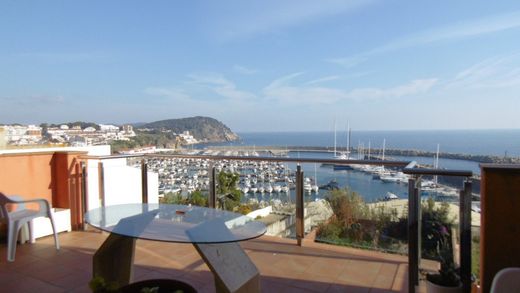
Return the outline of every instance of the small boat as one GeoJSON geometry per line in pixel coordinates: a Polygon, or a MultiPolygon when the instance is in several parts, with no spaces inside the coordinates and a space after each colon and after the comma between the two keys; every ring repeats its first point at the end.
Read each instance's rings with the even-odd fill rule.
{"type": "Polygon", "coordinates": [[[339,185],[335,179],[333,179],[326,184],[319,187],[319,189],[328,190],[335,190],[340,189],[339,185]]]}
{"type": "Polygon", "coordinates": [[[272,193],[273,191],[273,186],[272,188],[271,184],[267,184],[265,188],[265,191],[268,193],[272,193]]]}
{"type": "Polygon", "coordinates": [[[385,196],[384,195],[383,200],[387,201],[399,199],[399,197],[395,194],[391,192],[387,192],[385,196]]]}

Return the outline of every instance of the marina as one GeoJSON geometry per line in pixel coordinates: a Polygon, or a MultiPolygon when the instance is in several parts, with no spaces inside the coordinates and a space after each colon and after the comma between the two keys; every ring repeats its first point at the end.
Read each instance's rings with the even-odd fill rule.
{"type": "MultiPolygon", "coordinates": [[[[240,181],[238,187],[243,194],[242,201],[252,203],[258,203],[261,208],[270,205],[287,205],[295,202],[295,171],[298,164],[293,162],[284,162],[284,158],[319,159],[334,159],[332,152],[288,152],[282,157],[275,156],[271,151],[247,148],[243,150],[208,147],[204,149],[185,150],[185,154],[207,156],[207,158],[163,158],[159,157],[148,159],[148,170],[159,173],[159,193],[163,195],[171,193],[178,193],[185,196],[195,191],[208,192],[210,183],[209,174],[211,166],[215,167],[216,172],[224,171],[240,174],[240,181]],[[224,159],[214,160],[215,156],[234,157],[241,157],[241,160],[224,159]],[[278,158],[281,161],[262,161],[261,157],[278,158]],[[256,160],[243,160],[253,156],[256,160]]],[[[355,164],[348,165],[343,169],[330,164],[302,163],[300,165],[304,173],[304,183],[303,187],[306,201],[315,201],[325,198],[332,189],[348,188],[359,194],[367,202],[375,202],[385,200],[389,193],[400,199],[406,199],[408,192],[408,182],[409,176],[394,168],[386,168],[381,165],[355,164]]],[[[435,183],[432,178],[422,180],[422,197],[432,197],[440,201],[458,201],[458,195],[455,188],[435,183]]],[[[136,161],[129,164],[139,167],[141,162],[136,161]]]]}

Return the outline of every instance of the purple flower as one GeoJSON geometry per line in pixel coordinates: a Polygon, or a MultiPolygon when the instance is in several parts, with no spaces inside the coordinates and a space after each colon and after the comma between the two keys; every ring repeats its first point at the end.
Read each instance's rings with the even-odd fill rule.
{"type": "Polygon", "coordinates": [[[445,226],[441,226],[439,231],[442,236],[447,235],[449,234],[447,228],[445,226]]]}

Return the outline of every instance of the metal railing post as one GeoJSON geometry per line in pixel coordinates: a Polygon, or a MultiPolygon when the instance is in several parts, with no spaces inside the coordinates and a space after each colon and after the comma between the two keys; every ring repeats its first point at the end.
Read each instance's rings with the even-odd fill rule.
{"type": "Polygon", "coordinates": [[[142,159],[141,162],[141,171],[142,191],[142,203],[148,203],[148,167],[147,163],[145,159],[142,159]]]}
{"type": "Polygon", "coordinates": [[[87,168],[86,163],[82,161],[80,164],[81,170],[81,204],[82,210],[81,208],[82,213],[82,217],[81,218],[83,219],[80,228],[84,230],[86,229],[86,226],[84,221],[83,216],[88,210],[88,190],[87,186],[88,186],[87,180],[88,180],[87,168]]]}
{"type": "Polygon", "coordinates": [[[300,247],[302,244],[302,240],[304,237],[304,209],[303,186],[303,182],[304,174],[299,164],[296,171],[296,191],[295,189],[296,195],[296,232],[297,242],[300,247]]]}
{"type": "Polygon", "coordinates": [[[409,180],[409,189],[408,193],[409,197],[408,226],[408,252],[409,274],[409,288],[407,292],[414,293],[416,287],[419,283],[419,269],[421,254],[420,250],[421,244],[421,206],[419,189],[420,183],[420,177],[414,175],[413,178],[409,180]]]}
{"type": "Polygon", "coordinates": [[[98,162],[98,180],[99,198],[100,206],[103,207],[105,206],[105,195],[104,176],[104,166],[102,161],[98,162]]]}
{"type": "Polygon", "coordinates": [[[459,222],[460,236],[460,273],[463,286],[463,292],[467,293],[471,292],[471,228],[471,220],[472,188],[472,184],[468,177],[464,182],[464,188],[460,192],[460,218],[459,222]]]}
{"type": "Polygon", "coordinates": [[[210,173],[209,188],[209,195],[208,204],[210,208],[216,208],[216,170],[212,163],[210,166],[210,170],[209,175],[210,173]]]}

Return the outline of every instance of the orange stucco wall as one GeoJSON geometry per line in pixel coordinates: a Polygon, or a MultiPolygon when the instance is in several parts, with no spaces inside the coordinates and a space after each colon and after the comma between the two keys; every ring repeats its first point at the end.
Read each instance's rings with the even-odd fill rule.
{"type": "Polygon", "coordinates": [[[27,199],[38,198],[44,198],[52,203],[53,188],[52,167],[52,163],[53,153],[45,153],[41,154],[26,154],[0,155],[0,191],[8,195],[19,195],[27,199]]]}
{"type": "Polygon", "coordinates": [[[51,152],[43,153],[30,153],[4,154],[0,155],[0,191],[8,195],[19,195],[26,199],[41,198],[47,199],[53,207],[67,208],[71,209],[72,224],[74,228],[81,217],[80,195],[81,175],[77,166],[79,162],[78,156],[85,154],[78,152],[51,152]]]}
{"type": "Polygon", "coordinates": [[[481,169],[482,178],[481,183],[481,251],[480,273],[481,277],[482,292],[489,292],[494,277],[499,270],[508,267],[520,267],[520,253],[519,253],[520,241],[520,166],[490,165],[483,165],[481,169]]]}

